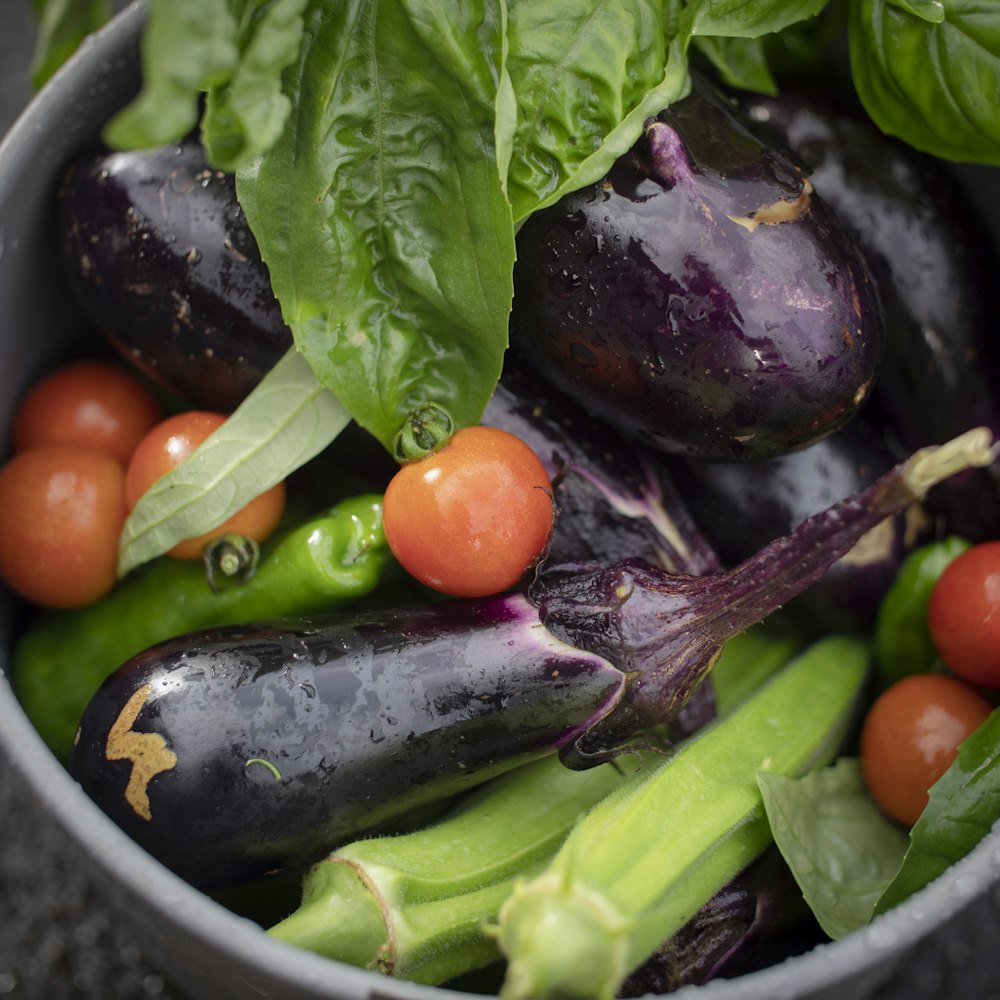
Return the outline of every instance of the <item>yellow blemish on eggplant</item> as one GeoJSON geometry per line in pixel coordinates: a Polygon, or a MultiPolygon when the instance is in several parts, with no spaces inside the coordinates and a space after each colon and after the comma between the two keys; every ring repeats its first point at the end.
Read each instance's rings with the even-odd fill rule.
{"type": "Polygon", "coordinates": [[[796,198],[789,200],[782,199],[770,204],[762,206],[746,216],[726,215],[730,220],[751,232],[761,225],[776,225],[796,220],[809,210],[813,188],[808,179],[803,179],[803,189],[796,198]]]}
{"type": "Polygon", "coordinates": [[[160,734],[135,732],[131,729],[152,692],[152,686],[147,683],[133,693],[110,729],[106,744],[105,757],[109,760],[128,760],[133,763],[124,796],[129,805],[137,815],[148,821],[152,820],[151,806],[148,794],[148,786],[153,777],[160,773],[173,769],[177,763],[177,756],[168,748],[165,740],[160,734]]]}

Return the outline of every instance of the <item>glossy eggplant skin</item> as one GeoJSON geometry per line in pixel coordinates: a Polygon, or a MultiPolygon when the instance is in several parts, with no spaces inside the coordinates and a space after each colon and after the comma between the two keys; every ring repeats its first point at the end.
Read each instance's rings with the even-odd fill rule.
{"type": "Polygon", "coordinates": [[[699,80],[692,93],[646,124],[645,135],[603,180],[530,217],[519,232],[511,340],[548,377],[584,406],[662,451],[713,460],[752,460],[769,458],[812,443],[846,423],[869,395],[881,349],[882,327],[878,299],[860,253],[824,203],[814,195],[797,159],[760,140],[732,105],[699,80]]]}
{"type": "Polygon", "coordinates": [[[338,842],[383,825],[415,807],[460,790],[557,748],[574,732],[615,705],[625,677],[600,656],[568,648],[539,625],[538,610],[518,595],[477,602],[450,602],[444,616],[436,605],[317,620],[214,629],[161,644],[131,660],[107,680],[85,713],[69,769],[91,797],[144,848],[191,883],[206,888],[235,884],[278,869],[301,868],[326,855],[338,842]]]}
{"type": "Polygon", "coordinates": [[[129,360],[195,406],[225,412],[232,410],[292,343],[253,236],[235,197],[233,176],[208,168],[201,145],[193,137],[161,149],[89,154],[77,161],[67,173],[58,198],[59,241],[73,288],[93,324],[129,360]]]}
{"type": "MultiPolygon", "coordinates": [[[[814,187],[835,210],[864,253],[880,295],[886,322],[886,344],[875,393],[908,450],[945,441],[970,427],[982,425],[1000,431],[1000,345],[995,334],[1000,313],[1000,259],[972,201],[952,171],[945,164],[879,132],[867,118],[849,112],[821,96],[785,92],[779,97],[755,97],[745,100],[745,111],[772,137],[787,144],[807,164],[814,187]]],[[[1000,474],[993,470],[966,475],[939,488],[929,499],[931,506],[950,517],[950,527],[972,537],[992,537],[1000,520],[1000,474]]]]}
{"type": "Polygon", "coordinates": [[[545,563],[548,567],[589,561],[607,563],[638,556],[668,571],[700,575],[721,568],[721,562],[689,510],[661,456],[642,447],[586,411],[534,371],[525,361],[508,352],[502,377],[484,412],[482,422],[517,435],[537,453],[554,485],[557,515],[545,563]]]}
{"type": "MultiPolygon", "coordinates": [[[[869,415],[867,408],[845,427],[808,448],[759,463],[752,464],[681,461],[674,464],[674,478],[692,509],[697,511],[700,526],[727,565],[738,563],[776,538],[786,534],[811,515],[868,486],[897,462],[897,456],[884,438],[881,420],[869,415]]],[[[871,623],[882,599],[906,556],[927,537],[932,521],[920,503],[909,510],[881,522],[828,570],[823,579],[794,599],[788,606],[821,630],[849,630],[871,623]]]]}

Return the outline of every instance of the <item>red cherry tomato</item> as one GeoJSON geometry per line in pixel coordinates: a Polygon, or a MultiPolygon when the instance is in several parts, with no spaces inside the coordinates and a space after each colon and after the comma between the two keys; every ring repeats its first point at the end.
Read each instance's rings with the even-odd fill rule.
{"type": "Polygon", "coordinates": [[[80,607],[99,598],[115,583],[118,540],[126,516],[123,467],[117,460],[100,452],[61,445],[43,445],[15,454],[0,471],[0,576],[16,593],[40,605],[56,608],[80,607]]]}
{"type": "MultiPolygon", "coordinates": [[[[127,467],[125,482],[125,496],[129,511],[153,483],[180,464],[226,420],[225,414],[208,411],[187,411],[166,418],[149,431],[136,448],[127,467]]],[[[284,483],[279,483],[252,500],[224,523],[204,534],[178,543],[168,554],[178,559],[200,559],[209,540],[223,534],[234,532],[262,542],[275,530],[284,512],[286,491],[284,483]]]]}
{"type": "Polygon", "coordinates": [[[944,773],[956,756],[959,744],[990,715],[991,705],[985,698],[962,681],[946,675],[925,673],[908,676],[885,690],[870,708],[862,728],[860,747],[862,770],[869,790],[880,808],[891,818],[908,827],[916,822],[927,803],[929,789],[944,773]]]}
{"type": "Polygon", "coordinates": [[[43,444],[64,444],[106,452],[125,466],[138,442],[161,417],[160,405],[141,381],[124,368],[105,361],[82,361],[59,369],[34,384],[21,401],[14,416],[11,433],[12,447],[16,451],[43,444]]]}
{"type": "Polygon", "coordinates": [[[1000,541],[991,541],[972,546],[950,563],[936,583],[928,607],[928,624],[932,639],[941,658],[951,670],[969,682],[1000,689],[1000,541]]]}
{"type": "Polygon", "coordinates": [[[522,440],[507,432],[491,427],[469,427],[458,431],[445,447],[425,458],[403,466],[391,480],[384,496],[384,523],[387,543],[402,566],[425,585],[453,596],[484,596],[504,591],[517,583],[545,548],[552,526],[552,487],[540,460],[522,440]]]}

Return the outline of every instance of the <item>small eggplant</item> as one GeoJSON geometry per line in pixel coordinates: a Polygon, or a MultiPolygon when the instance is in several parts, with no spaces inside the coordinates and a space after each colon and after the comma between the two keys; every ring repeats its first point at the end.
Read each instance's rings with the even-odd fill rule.
{"type": "Polygon", "coordinates": [[[760,460],[808,445],[846,423],[870,393],[881,348],[882,328],[879,304],[860,252],[824,203],[816,197],[798,161],[759,139],[734,107],[703,82],[696,80],[692,94],[648,122],[642,139],[603,180],[530,217],[519,231],[511,341],[539,370],[587,408],[662,451],[713,460],[760,460]]]}
{"type": "Polygon", "coordinates": [[[810,519],[733,570],[696,577],[666,572],[638,559],[605,567],[567,567],[540,576],[528,593],[293,623],[250,625],[190,634],[140,653],[107,679],[83,715],[69,769],[89,795],[137,841],[180,875],[201,886],[221,885],[316,861],[337,844],[431,801],[546,753],[557,752],[568,767],[583,768],[613,758],[631,738],[674,719],[703,681],[727,639],[759,621],[817,579],[872,526],[911,503],[944,476],[996,458],[990,433],[977,430],[947,445],[917,454],[861,493],[810,519]]]}
{"type": "Polygon", "coordinates": [[[230,412],[292,343],[252,233],[236,200],[233,177],[208,167],[200,143],[192,138],[161,149],[89,154],[70,167],[58,199],[59,238],[71,283],[91,321],[127,359],[196,406],[230,412]]]}
{"type": "MultiPolygon", "coordinates": [[[[975,424],[1000,430],[1000,352],[995,333],[1000,307],[1000,259],[974,204],[947,165],[881,133],[867,117],[853,115],[822,98],[786,93],[778,97],[754,97],[745,101],[745,110],[765,134],[788,145],[807,164],[815,190],[829,203],[863,251],[879,293],[885,318],[886,342],[875,393],[908,450],[940,442],[975,424]]],[[[949,517],[949,528],[975,538],[992,537],[1000,518],[1000,475],[993,469],[955,479],[927,499],[949,517]]]]}
{"type": "MultiPolygon", "coordinates": [[[[885,440],[879,423],[866,408],[847,426],[805,449],[755,464],[679,461],[672,466],[673,476],[687,503],[698,512],[698,522],[725,564],[736,563],[792,529],[805,518],[862,489],[894,465],[897,457],[885,440]]],[[[881,522],[827,572],[822,581],[796,598],[793,605],[819,627],[828,630],[852,629],[870,623],[906,556],[926,538],[931,520],[921,504],[881,522]]]]}

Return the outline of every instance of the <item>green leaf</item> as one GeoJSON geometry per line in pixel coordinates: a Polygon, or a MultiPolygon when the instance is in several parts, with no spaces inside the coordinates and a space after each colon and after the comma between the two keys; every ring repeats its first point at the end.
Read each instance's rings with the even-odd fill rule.
{"type": "Polygon", "coordinates": [[[202,139],[211,164],[232,173],[248,164],[268,149],[280,135],[291,108],[291,103],[281,90],[281,73],[297,59],[303,31],[303,14],[308,0],[250,0],[241,14],[237,36],[239,60],[232,78],[223,85],[214,87],[209,92],[202,124],[202,139]]]}
{"type": "Polygon", "coordinates": [[[431,0],[345,0],[334,5],[316,4],[309,7],[299,61],[285,76],[292,109],[284,134],[256,165],[238,174],[237,190],[297,344],[323,384],[333,390],[356,419],[388,447],[409,413],[430,401],[439,404],[461,425],[477,422],[497,382],[506,345],[514,255],[513,226],[497,163],[496,146],[510,108],[503,83],[504,9],[499,0],[478,0],[446,6],[431,0]]]}
{"type": "Polygon", "coordinates": [[[690,22],[690,32],[695,35],[753,38],[780,31],[792,25],[817,15],[826,7],[829,0],[690,0],[686,14],[690,22]]]}
{"type": "Polygon", "coordinates": [[[836,940],[866,924],[882,891],[898,870],[906,849],[906,835],[882,815],[866,792],[857,759],[843,757],[831,766],[796,779],[773,773],[760,773],[757,778],[774,839],[824,932],[836,940]]]}
{"type": "Polygon", "coordinates": [[[707,36],[695,36],[694,42],[699,51],[709,59],[725,83],[732,87],[770,95],[778,93],[777,84],[769,69],[763,40],[759,38],[722,38],[707,36]]]}
{"type": "Polygon", "coordinates": [[[148,22],[143,34],[141,48],[143,87],[138,97],[114,116],[104,130],[103,139],[112,148],[145,148],[164,144],[181,138],[196,125],[199,114],[199,93],[228,81],[237,63],[236,24],[226,0],[151,0],[148,22]]]}
{"type": "Polygon", "coordinates": [[[545,205],[553,203],[564,193],[598,180],[641,135],[643,121],[687,93],[686,38],[678,37],[677,0],[512,0],[509,4],[509,54],[507,63],[518,106],[518,119],[508,188],[516,222],[545,205]]]}
{"type": "Polygon", "coordinates": [[[887,0],[852,0],[849,15],[849,37],[852,73],[860,99],[871,118],[884,131],[922,150],[946,159],[1000,165],[1000,115],[997,110],[1000,93],[1000,5],[993,0],[943,0],[944,19],[938,22],[928,19],[922,5],[910,3],[913,12],[887,0]]]}
{"type": "Polygon", "coordinates": [[[878,901],[875,912],[882,913],[897,905],[922,888],[971,851],[991,829],[1000,816],[1000,708],[962,743],[955,761],[930,790],[928,805],[910,832],[910,845],[899,872],[878,901]]]}
{"type": "Polygon", "coordinates": [[[906,12],[935,24],[944,22],[945,17],[945,8],[941,0],[888,0],[891,4],[906,12]]]}
{"type": "Polygon", "coordinates": [[[124,526],[119,553],[119,575],[171,549],[177,542],[203,533],[221,524],[248,502],[281,480],[325,448],[349,422],[350,417],[333,394],[319,385],[308,365],[293,348],[274,367],[226,421],[185,462],[156,482],[137,503],[124,526]]]}
{"type": "Polygon", "coordinates": [[[38,31],[30,71],[32,84],[39,89],[75,51],[86,36],[101,27],[111,16],[110,0],[36,0],[36,9],[38,17],[38,31]]]}

